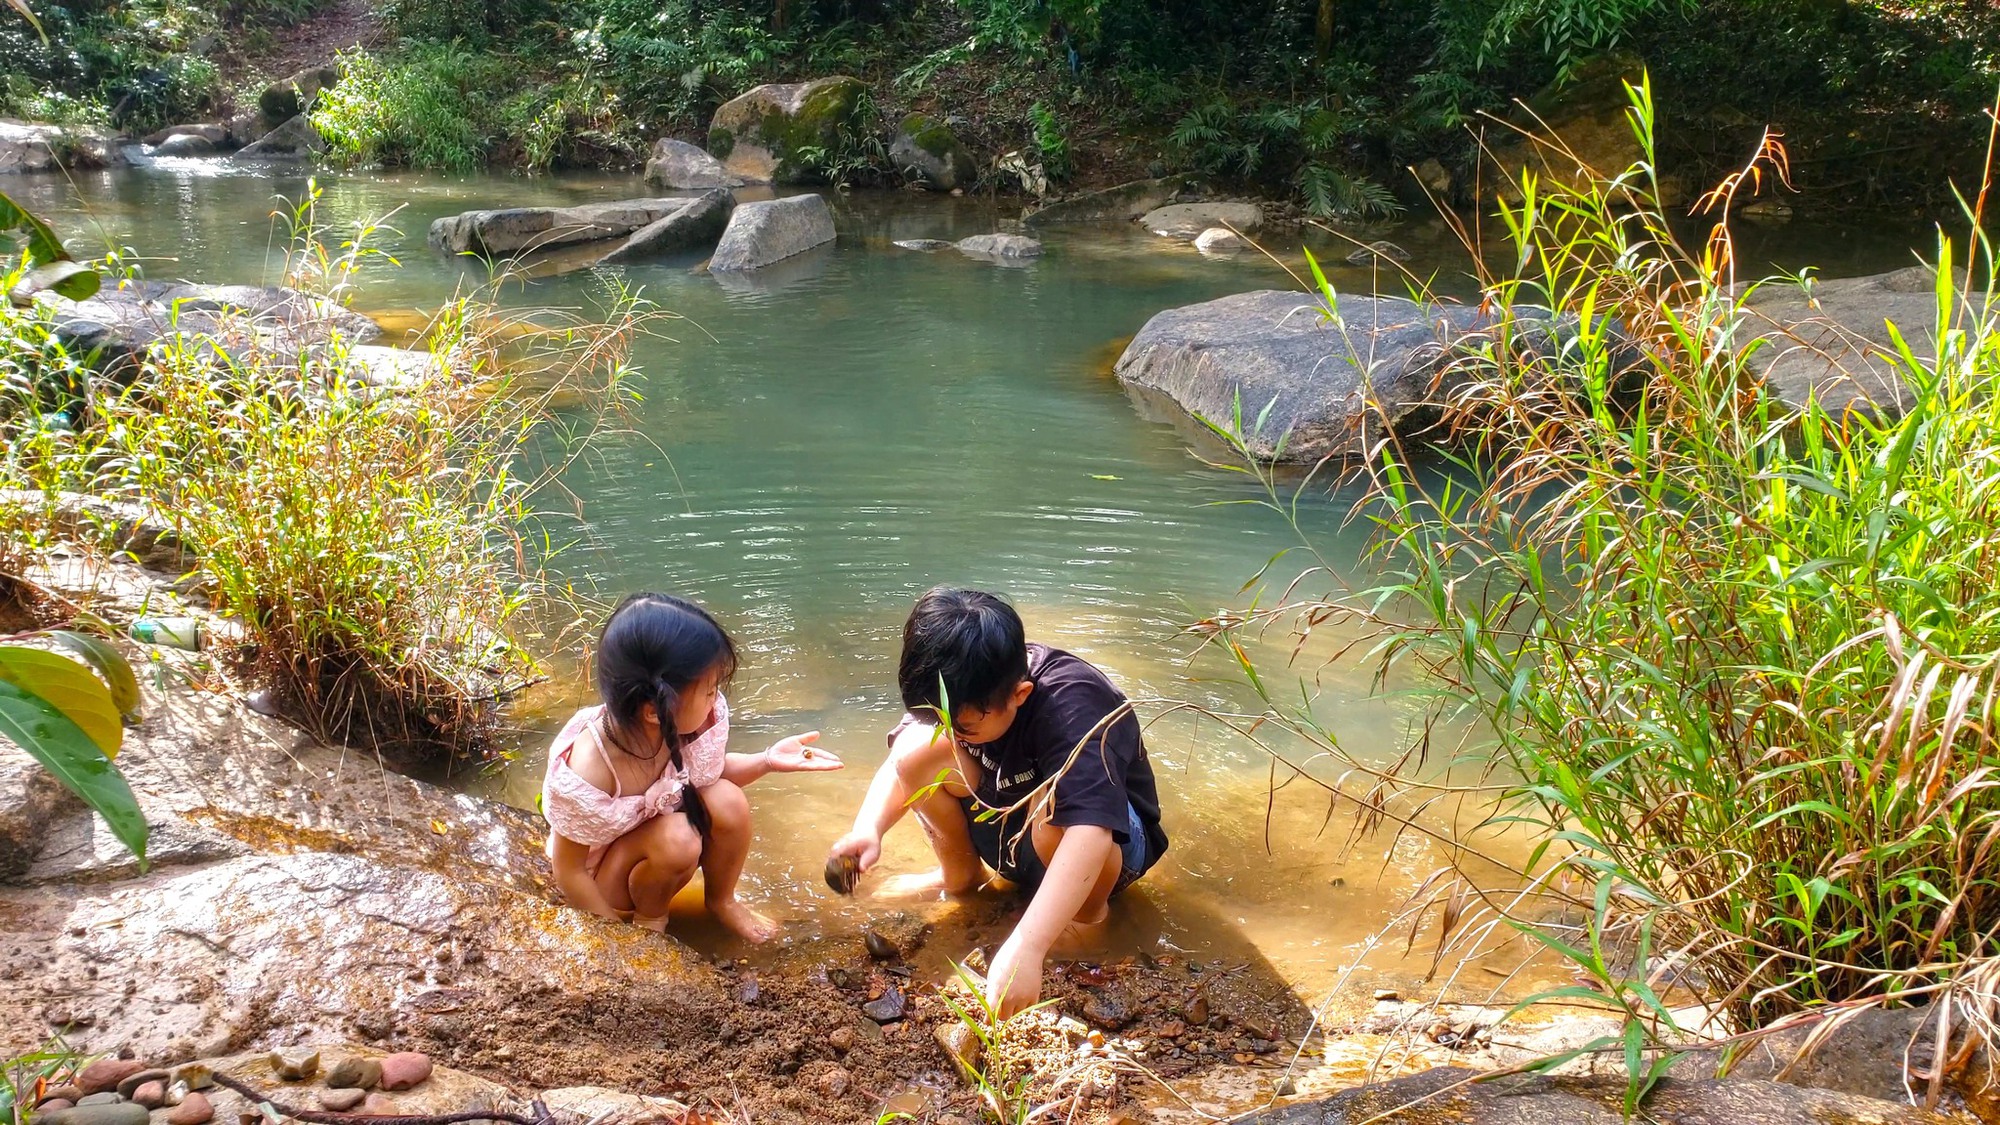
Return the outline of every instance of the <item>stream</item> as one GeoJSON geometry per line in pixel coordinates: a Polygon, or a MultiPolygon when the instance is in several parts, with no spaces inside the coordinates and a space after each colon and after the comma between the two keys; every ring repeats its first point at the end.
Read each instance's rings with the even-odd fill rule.
{"type": "MultiPolygon", "coordinates": [[[[1257,709],[1235,666],[1181,633],[1188,622],[1274,594],[1304,563],[1294,556],[1246,591],[1261,566],[1298,540],[1247,478],[1191,456],[1186,426],[1139,410],[1108,372],[1124,340],[1160,309],[1293,281],[1267,257],[1213,260],[1132,227],[1049,229],[1046,256],[1020,268],[896,249],[894,239],[962,237],[1003,228],[1016,204],[860,191],[837,199],[838,247],[737,281],[689,273],[694,257],[620,267],[615,275],[681,318],[640,343],[636,433],[612,436],[565,480],[582,504],[578,544],[555,560],[561,577],[608,600],[637,588],[697,598],[734,633],[745,659],[730,693],[739,751],[812,728],[849,763],[840,774],[772,777],[750,790],[758,832],[744,896],[803,937],[859,927],[878,904],[834,897],[819,878],[826,847],[845,830],[899,711],[893,677],[902,621],[914,596],[938,582],[995,589],[1018,605],[1031,635],[1097,662],[1136,700],[1184,700],[1225,712],[1257,709]]],[[[1261,957],[1309,1003],[1335,983],[1445,857],[1419,834],[1350,839],[1352,817],[1318,786],[1293,779],[1262,750],[1187,711],[1142,705],[1173,847],[1115,913],[1114,951],[1261,957]]],[[[288,229],[272,213],[306,191],[304,175],[238,171],[221,162],[163,160],[153,167],[8,181],[7,190],[86,247],[130,247],[151,277],[277,283],[288,229]]],[[[393,214],[364,273],[356,308],[396,325],[486,274],[423,245],[431,219],[475,207],[573,203],[647,194],[636,176],[468,177],[369,172],[323,175],[319,218],[334,234],[360,218],[393,214]]],[[[1305,660],[1287,673],[1281,635],[1261,651],[1289,699],[1306,676],[1320,718],[1358,760],[1388,762],[1410,745],[1424,710],[1402,681],[1377,688],[1370,668],[1305,660]]],[[[516,707],[508,762],[450,780],[468,791],[532,808],[549,736],[590,694],[576,651],[549,652],[551,679],[516,707]]],[[[1793,225],[1745,234],[1746,257],[1794,269],[1812,261],[1834,276],[1907,265],[1924,232],[1891,222],[1862,233],[1793,225]]],[[[1407,222],[1360,235],[1398,241],[1445,292],[1470,293],[1461,252],[1442,223],[1407,222]]],[[[1299,515],[1330,562],[1353,569],[1366,543],[1363,525],[1345,520],[1358,497],[1314,489],[1299,515]]],[[[586,269],[507,288],[508,304],[587,309],[607,278],[586,269]]],[[[1400,929],[1369,957],[1353,988],[1393,987],[1428,968],[1426,945],[1406,955],[1400,929]]],[[[927,855],[917,829],[892,833],[883,870],[915,870],[927,855]]],[[[1341,289],[1403,291],[1364,267],[1329,268],[1341,289]]],[[[744,953],[697,917],[674,927],[709,952],[744,953]]],[[[1482,998],[1513,963],[1496,951],[1490,980],[1462,982],[1467,999],[1482,998]]],[[[1296,235],[1266,240],[1277,256],[1298,265],[1296,235]]],[[[1325,756],[1306,764],[1311,776],[1330,782],[1342,767],[1325,756]]],[[[1340,261],[1346,245],[1314,234],[1322,260],[1340,261]]],[[[1491,839],[1502,858],[1525,853],[1523,840],[1491,839]]],[[[1310,749],[1279,739],[1272,747],[1302,762],[1310,749]]],[[[1345,638],[1319,637],[1315,654],[1345,638]]],[[[1455,812],[1469,826],[1483,809],[1455,812]]]]}

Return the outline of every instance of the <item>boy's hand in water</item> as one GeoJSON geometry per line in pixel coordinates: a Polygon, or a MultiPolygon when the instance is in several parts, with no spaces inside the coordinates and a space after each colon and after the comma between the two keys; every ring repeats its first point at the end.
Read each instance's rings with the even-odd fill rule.
{"type": "Polygon", "coordinates": [[[873,868],[880,858],[882,841],[879,836],[860,831],[847,833],[830,848],[829,858],[846,856],[855,860],[859,871],[865,872],[873,868]]]}
{"type": "Polygon", "coordinates": [[[843,764],[839,757],[831,752],[814,746],[819,737],[819,731],[812,731],[780,740],[765,751],[766,766],[772,772],[811,772],[843,769],[843,764]]]}

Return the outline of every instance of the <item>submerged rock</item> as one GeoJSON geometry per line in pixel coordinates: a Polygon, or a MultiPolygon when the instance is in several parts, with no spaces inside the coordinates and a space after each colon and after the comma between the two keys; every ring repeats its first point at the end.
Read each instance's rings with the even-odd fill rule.
{"type": "Polygon", "coordinates": [[[965,256],[986,260],[1020,261],[1041,256],[1044,246],[1038,240],[1022,235],[997,233],[971,236],[960,240],[954,245],[965,256]]]}
{"type": "Polygon", "coordinates": [[[808,150],[838,152],[856,125],[865,85],[848,76],[832,76],[801,83],[760,85],[718,107],[710,123],[706,148],[729,172],[751,182],[786,184],[805,182],[814,172],[807,162],[808,150]]]}
{"type": "Polygon", "coordinates": [[[936,239],[906,239],[893,241],[892,245],[906,250],[929,253],[956,248],[956,244],[948,240],[936,239]]]}
{"type": "Polygon", "coordinates": [[[1115,372],[1122,383],[1163,394],[1189,413],[1227,428],[1240,400],[1245,445],[1256,458],[1303,462],[1362,453],[1372,439],[1428,404],[1438,403],[1446,389],[1438,385],[1450,357],[1449,344],[1489,323],[1478,309],[1452,305],[1423,306],[1402,298],[1342,297],[1340,326],[1328,320],[1319,301],[1303,293],[1267,290],[1234,295],[1157,314],[1141,329],[1117,361],[1115,372]]]}
{"type": "Polygon", "coordinates": [[[1217,227],[1204,230],[1194,241],[1195,248],[1205,255],[1231,255],[1248,248],[1250,244],[1246,239],[1234,231],[1224,228],[1217,227]]]}
{"type": "Polygon", "coordinates": [[[671,138],[663,138],[655,143],[644,173],[644,179],[648,184],[676,190],[742,187],[748,182],[743,177],[729,171],[721,162],[698,146],[671,138]]]}
{"type": "Polygon", "coordinates": [[[907,177],[932,190],[947,191],[968,186],[977,178],[977,166],[968,151],[944,122],[921,113],[911,113],[902,120],[890,145],[889,156],[893,165],[907,177]]]}
{"type": "Polygon", "coordinates": [[[566,208],[519,208],[469,211],[435,220],[427,232],[430,247],[456,254],[469,253],[486,257],[499,257],[581,243],[623,238],[688,206],[691,201],[685,197],[635,199],[587,204],[566,208]]]}
{"type": "Polygon", "coordinates": [[[709,265],[711,273],[756,270],[830,242],[837,238],[832,212],[823,197],[809,194],[742,204],[733,212],[709,265]]]}
{"type": "Polygon", "coordinates": [[[153,147],[153,155],[163,157],[196,157],[212,155],[219,150],[216,142],[196,133],[188,132],[173,135],[164,139],[153,147]]]}
{"type": "Polygon", "coordinates": [[[1204,230],[1217,227],[1230,228],[1243,234],[1253,234],[1262,227],[1265,220],[1262,209],[1257,204],[1220,202],[1176,204],[1159,208],[1146,213],[1141,221],[1148,230],[1158,235],[1192,241],[1199,237],[1204,230]]]}
{"type": "Polygon", "coordinates": [[[1135,220],[1171,202],[1184,192],[1198,189],[1199,179],[1191,176],[1169,176],[1131,182],[1093,192],[1076,195],[1048,205],[1028,214],[1024,219],[1030,226],[1076,223],[1111,223],[1135,220]]]}
{"type": "Polygon", "coordinates": [[[1408,262],[1411,257],[1409,252],[1395,243],[1383,239],[1358,247],[1344,258],[1349,264],[1363,266],[1373,265],[1379,262],[1408,262]]]}
{"type": "Polygon", "coordinates": [[[685,202],[684,206],[634,232],[625,242],[605,256],[604,263],[615,263],[700,250],[716,245],[723,234],[735,205],[733,197],[728,190],[714,189],[685,202]]]}

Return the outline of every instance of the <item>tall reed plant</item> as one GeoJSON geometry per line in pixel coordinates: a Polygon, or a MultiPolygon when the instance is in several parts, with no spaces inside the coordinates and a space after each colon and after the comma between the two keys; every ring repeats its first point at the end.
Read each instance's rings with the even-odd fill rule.
{"type": "MultiPolygon", "coordinates": [[[[1323,564],[1245,619],[1208,623],[1218,635],[1286,623],[1300,632],[1353,628],[1380,672],[1412,665],[1444,712],[1471,718],[1484,785],[1452,785],[1354,762],[1369,787],[1354,797],[1368,817],[1473,791],[1489,802],[1484,826],[1527,827],[1539,842],[1513,882],[1442,872],[1415,907],[1433,919],[1442,952],[1470,950],[1495,925],[1512,925],[1581,970],[1588,983],[1549,994],[1607,1004],[1629,1017],[1624,1036],[1591,1047],[1625,1051],[1638,1078],[1650,1047],[1688,1032],[1738,1034],[1791,1017],[1991,988],[2000,911],[2000,417],[2000,316],[1983,192],[1966,206],[1969,236],[1938,238],[1932,315],[1891,329],[1885,361],[1906,390],[1899,403],[1784,403],[1757,379],[1756,351],[1783,345],[1749,309],[1758,289],[1801,280],[1740,281],[1726,213],[1758,183],[1785,176],[1783,149],[1770,137],[1755,161],[1701,202],[1722,223],[1694,247],[1677,237],[1648,162],[1572,187],[1523,175],[1518,204],[1500,206],[1511,267],[1480,278],[1497,324],[1462,347],[1439,404],[1455,449],[1440,473],[1431,455],[1386,438],[1357,472],[1370,488],[1356,515],[1373,522],[1372,583],[1343,583],[1323,564]],[[1542,329],[1549,308],[1563,327],[1556,345],[1542,329]]],[[[1237,647],[1277,721],[1341,754],[1333,721],[1280,698],[1237,647]]],[[[1633,130],[1651,153],[1650,91],[1633,88],[1633,130]]],[[[1296,518],[1280,478],[1257,467],[1271,506],[1296,518]]],[[[1338,321],[1338,295],[1324,287],[1328,318],[1338,321]]]]}

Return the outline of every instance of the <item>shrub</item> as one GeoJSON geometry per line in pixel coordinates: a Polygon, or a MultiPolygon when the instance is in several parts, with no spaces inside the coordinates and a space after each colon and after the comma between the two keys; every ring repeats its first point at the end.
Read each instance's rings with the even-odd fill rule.
{"type": "Polygon", "coordinates": [[[490,122],[495,100],[495,60],[481,59],[458,44],[415,44],[394,55],[379,55],[358,47],[339,54],[343,82],[322,91],[311,113],[312,123],[326,142],[331,155],[350,164],[377,163],[443,170],[466,170],[482,164],[491,135],[490,122]]]}
{"type": "MultiPolygon", "coordinates": [[[[2000,837],[2000,754],[1991,723],[2000,687],[2000,322],[1991,249],[1974,213],[1974,271],[1947,238],[1938,242],[1936,324],[1936,359],[1900,347],[1892,363],[1909,390],[1907,410],[1789,408],[1763,392],[1746,363],[1751,329],[1726,225],[1698,250],[1682,248],[1645,165],[1576,189],[1524,177],[1521,205],[1504,208],[1516,272],[1486,278],[1485,300],[1503,315],[1496,339],[1462,362],[1470,386],[1443,407],[1464,446],[1442,477],[1390,440],[1364,470],[1383,581],[1366,590],[1289,597],[1259,620],[1362,630],[1382,668],[1419,667],[1442,706],[1493,735],[1473,756],[1492,784],[1450,790],[1357,761],[1374,778],[1366,809],[1483,791],[1493,803],[1485,826],[1529,827],[1541,840],[1514,888],[1472,875],[1434,885],[1440,947],[1465,948],[1498,915],[1573,963],[1592,987],[1564,989],[1622,1011],[1634,1068],[1648,1035],[1679,1031],[1666,996],[1679,987],[1739,1031],[1797,1012],[1974,988],[1993,968],[2000,896],[1990,850],[2000,837]],[[1538,305],[1567,315],[1571,334],[1561,348],[1511,316],[1538,305]]],[[[1273,716],[1338,753],[1338,744],[1308,709],[1273,703],[1273,716]]],[[[1650,151],[1650,94],[1640,91],[1635,126],[1650,151]]],[[[1709,198],[1726,207],[1749,174],[1709,198]]],[[[1767,143],[1762,175],[1784,154],[1767,143]]]]}
{"type": "MultiPolygon", "coordinates": [[[[128,386],[95,390],[90,425],[0,460],[0,488],[71,491],[142,504],[167,520],[194,557],[193,574],[215,609],[242,624],[242,665],[312,732],[412,758],[439,746],[477,746],[496,701],[521,684],[532,664],[508,633],[518,613],[546,602],[540,562],[560,545],[536,507],[542,490],[618,399],[631,337],[647,317],[622,291],[607,292],[606,321],[585,331],[576,321],[501,316],[477,293],[445,304],[424,339],[439,368],[429,376],[387,390],[359,376],[339,343],[299,355],[197,336],[157,345],[128,386]],[[559,395],[585,402],[554,428],[550,403],[559,395]],[[515,379],[513,370],[534,371],[532,383],[515,379]]],[[[289,278],[346,297],[374,228],[363,226],[335,253],[305,235],[296,244],[289,278]]],[[[302,230],[311,231],[311,199],[296,214],[302,230]]],[[[24,334],[10,322],[0,338],[24,334]]]]}

